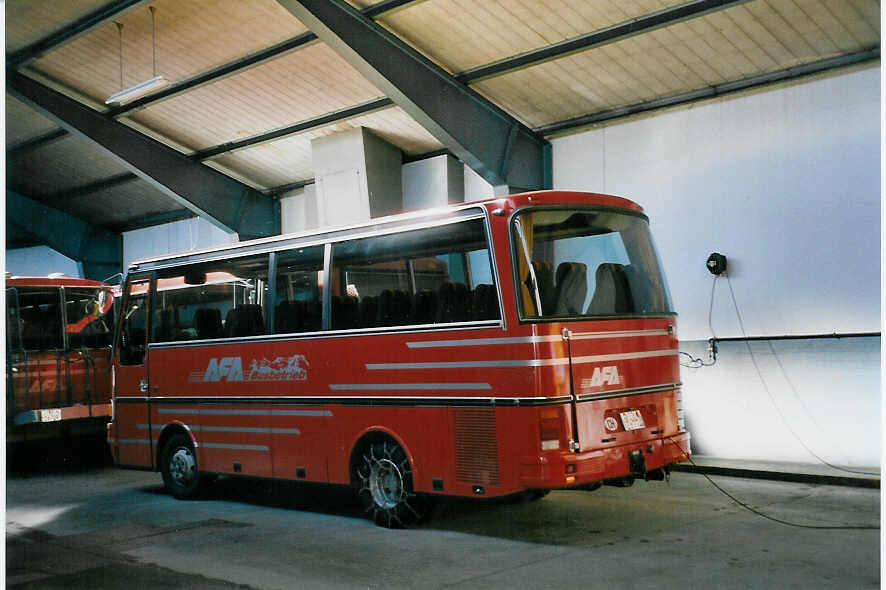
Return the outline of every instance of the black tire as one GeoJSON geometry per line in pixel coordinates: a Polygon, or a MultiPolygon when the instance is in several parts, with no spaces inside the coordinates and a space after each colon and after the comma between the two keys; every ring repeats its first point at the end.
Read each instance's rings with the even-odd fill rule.
{"type": "Polygon", "coordinates": [[[527,490],[526,495],[526,499],[529,501],[537,501],[543,498],[549,494],[551,490],[527,490]]]}
{"type": "Polygon", "coordinates": [[[414,492],[411,467],[405,453],[399,445],[392,441],[387,440],[371,444],[364,451],[356,468],[355,483],[358,497],[368,517],[380,526],[388,528],[405,528],[420,521],[426,515],[428,504],[425,499],[414,492]]]}
{"type": "Polygon", "coordinates": [[[203,491],[205,479],[199,472],[195,450],[190,437],[184,434],[174,434],[166,443],[161,453],[161,471],[165,487],[173,496],[179,499],[191,499],[199,496],[203,491]]]}

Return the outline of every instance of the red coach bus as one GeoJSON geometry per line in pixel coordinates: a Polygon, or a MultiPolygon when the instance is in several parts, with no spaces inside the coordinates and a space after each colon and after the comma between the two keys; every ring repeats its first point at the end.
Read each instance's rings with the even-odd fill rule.
{"type": "Polygon", "coordinates": [[[50,277],[6,277],[6,297],[7,443],[54,438],[64,435],[103,434],[111,411],[110,357],[113,337],[114,297],[110,287],[96,281],[82,279],[50,277]]]}
{"type": "Polygon", "coordinates": [[[382,526],[403,527],[420,518],[431,495],[496,497],[524,492],[539,495],[553,488],[594,487],[602,481],[629,483],[635,478],[663,479],[670,464],[689,457],[689,434],[683,429],[675,316],[642,208],[629,200],[605,195],[545,191],[378,219],[361,226],[249,241],[222,248],[134,262],[125,283],[115,360],[115,411],[108,437],[118,465],[160,471],[169,492],[182,499],[197,494],[210,474],[237,474],[353,485],[369,516],[382,526]]]}

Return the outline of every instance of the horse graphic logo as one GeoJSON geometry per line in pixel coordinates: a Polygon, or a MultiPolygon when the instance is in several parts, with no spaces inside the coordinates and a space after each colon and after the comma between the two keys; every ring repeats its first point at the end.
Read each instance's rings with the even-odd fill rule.
{"type": "Polygon", "coordinates": [[[253,359],[246,375],[246,381],[307,381],[307,369],[309,365],[304,355],[297,354],[290,357],[276,357],[273,361],[263,357],[261,360],[253,359]]]}

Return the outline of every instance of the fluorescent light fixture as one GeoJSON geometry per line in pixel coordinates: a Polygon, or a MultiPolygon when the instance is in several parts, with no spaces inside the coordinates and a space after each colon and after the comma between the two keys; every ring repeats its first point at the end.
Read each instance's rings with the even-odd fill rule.
{"type": "Polygon", "coordinates": [[[114,94],[104,102],[108,105],[121,106],[147,95],[165,88],[170,85],[170,82],[162,76],[157,76],[114,94]]]}

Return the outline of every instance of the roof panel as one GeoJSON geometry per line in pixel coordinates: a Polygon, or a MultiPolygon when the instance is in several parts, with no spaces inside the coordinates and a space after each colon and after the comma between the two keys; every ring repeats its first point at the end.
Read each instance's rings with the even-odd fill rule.
{"type": "Polygon", "coordinates": [[[78,138],[68,135],[33,152],[7,162],[7,184],[22,194],[37,199],[44,198],[68,189],[77,187],[123,173],[128,171],[112,158],[78,138]]]}
{"type": "Polygon", "coordinates": [[[136,122],[195,150],[251,136],[309,119],[381,97],[381,93],[327,46],[317,42],[298,50],[245,71],[153,105],[130,115],[136,122]]]}
{"type": "Polygon", "coordinates": [[[21,101],[6,92],[6,117],[5,121],[6,133],[6,144],[7,148],[26,140],[34,138],[58,128],[55,123],[44,117],[21,101]]]}
{"type": "Polygon", "coordinates": [[[40,2],[32,0],[5,0],[6,23],[5,34],[5,45],[7,54],[14,52],[48,36],[80,18],[100,8],[106,4],[107,0],[67,0],[63,2],[40,2]]]}
{"type": "MultiPolygon", "coordinates": [[[[198,2],[181,2],[177,0],[158,0],[149,4],[156,7],[156,73],[175,83],[306,31],[305,27],[275,0],[202,0],[198,2]]],[[[36,70],[101,102],[121,89],[120,70],[121,65],[120,36],[114,22],[108,22],[97,27],[83,36],[35,61],[33,66],[36,70]]],[[[146,4],[129,12],[117,19],[122,25],[122,49],[123,89],[153,77],[152,24],[150,13],[146,4]]]]}
{"type": "Polygon", "coordinates": [[[878,37],[872,40],[873,25],[857,15],[868,13],[850,2],[833,4],[822,0],[756,0],[638,36],[476,83],[471,86],[533,128],[588,114],[677,94],[704,87],[775,71],[841,54],[865,50],[880,43],[878,37]],[[847,37],[833,31],[845,30],[864,42],[847,45],[847,37]]]}
{"type": "Polygon", "coordinates": [[[103,226],[123,225],[134,219],[179,210],[184,207],[171,198],[155,189],[146,181],[138,179],[131,182],[111,188],[98,191],[69,200],[64,206],[64,210],[78,217],[103,226]]]}
{"type": "Polygon", "coordinates": [[[471,0],[429,0],[382,17],[378,20],[422,52],[453,72],[459,72],[594,31],[671,6],[679,4],[685,0],[628,0],[617,2],[606,0],[489,0],[482,2],[471,0]]]}

